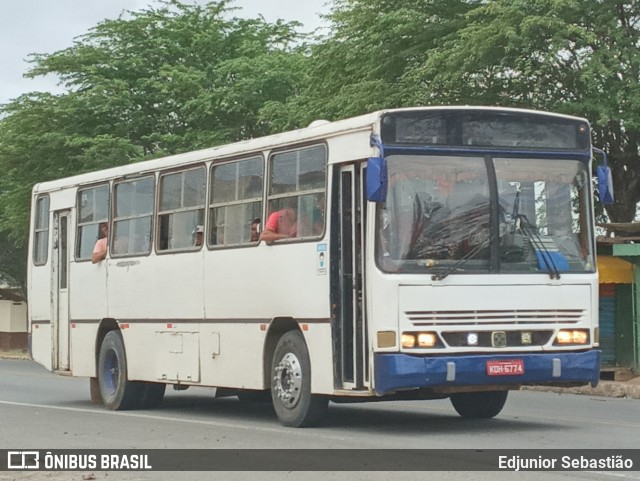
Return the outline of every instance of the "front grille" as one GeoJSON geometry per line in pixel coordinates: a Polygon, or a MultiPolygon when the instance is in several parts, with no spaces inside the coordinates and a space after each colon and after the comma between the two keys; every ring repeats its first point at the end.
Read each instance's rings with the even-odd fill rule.
{"type": "Polygon", "coordinates": [[[520,309],[518,310],[459,310],[437,311],[406,311],[404,316],[415,326],[445,326],[478,325],[486,326],[497,325],[537,325],[574,324],[586,320],[586,311],[581,309],[520,309]]]}
{"type": "MultiPolygon", "coordinates": [[[[530,342],[523,343],[521,331],[509,331],[505,332],[506,338],[506,345],[501,347],[519,347],[542,346],[548,343],[554,331],[548,330],[541,331],[527,331],[531,338],[530,342]]],[[[443,332],[442,336],[447,344],[451,347],[494,347],[492,340],[493,332],[477,332],[478,340],[477,344],[470,346],[467,343],[468,332],[443,332]]]]}

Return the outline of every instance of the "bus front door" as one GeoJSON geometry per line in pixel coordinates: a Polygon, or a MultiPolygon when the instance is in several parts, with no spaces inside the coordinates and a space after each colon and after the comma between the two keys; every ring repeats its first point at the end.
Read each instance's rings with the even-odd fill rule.
{"type": "Polygon", "coordinates": [[[333,181],[333,217],[338,221],[333,223],[332,246],[332,265],[338,267],[332,270],[332,295],[335,312],[333,328],[334,348],[336,359],[334,373],[338,389],[351,390],[365,389],[368,383],[367,368],[367,341],[363,293],[363,267],[364,227],[366,203],[363,199],[362,169],[361,165],[350,165],[341,168],[335,173],[333,181]]]}
{"type": "Polygon", "coordinates": [[[52,322],[53,362],[53,369],[59,371],[68,371],[70,367],[69,350],[70,346],[69,317],[69,295],[68,291],[69,281],[69,230],[70,210],[54,212],[52,255],[52,313],[53,317],[52,322]]]}

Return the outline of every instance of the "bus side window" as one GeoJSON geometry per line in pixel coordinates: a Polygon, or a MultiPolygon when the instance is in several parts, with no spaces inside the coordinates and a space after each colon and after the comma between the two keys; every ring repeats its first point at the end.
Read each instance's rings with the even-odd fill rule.
{"type": "Polygon", "coordinates": [[[197,168],[184,171],[162,174],[160,178],[160,198],[158,216],[158,244],[157,249],[160,251],[201,248],[195,240],[198,228],[202,229],[204,218],[206,179],[206,168],[202,166],[197,168]]]}
{"type": "Polygon", "coordinates": [[[212,169],[211,180],[211,195],[209,205],[209,232],[208,241],[210,245],[219,247],[248,244],[257,241],[262,210],[262,202],[264,178],[264,163],[262,157],[254,157],[249,159],[214,165],[212,169]]]}
{"type": "Polygon", "coordinates": [[[36,265],[42,265],[46,264],[48,256],[49,219],[49,195],[42,195],[37,198],[35,210],[36,209],[34,230],[33,239],[33,263],[36,265]]]}
{"type": "Polygon", "coordinates": [[[109,209],[110,203],[109,186],[105,184],[85,189],[79,190],[78,194],[77,209],[78,214],[77,227],[76,256],[76,260],[86,260],[91,259],[93,250],[97,240],[105,235],[100,230],[100,225],[109,222],[109,209]]]}
{"type": "MultiPolygon", "coordinates": [[[[325,225],[325,203],[327,152],[325,145],[316,146],[274,154],[271,158],[271,174],[268,199],[268,210],[269,216],[290,209],[295,213],[294,218],[295,225],[283,230],[282,239],[292,237],[299,238],[316,237],[323,234],[325,225]]],[[[273,229],[273,222],[265,224],[265,239],[266,232],[273,229]]]]}
{"type": "Polygon", "coordinates": [[[155,179],[153,175],[133,180],[120,181],[114,185],[114,197],[115,207],[114,214],[111,253],[116,256],[147,254],[151,248],[151,228],[153,212],[155,185],[155,179]]]}

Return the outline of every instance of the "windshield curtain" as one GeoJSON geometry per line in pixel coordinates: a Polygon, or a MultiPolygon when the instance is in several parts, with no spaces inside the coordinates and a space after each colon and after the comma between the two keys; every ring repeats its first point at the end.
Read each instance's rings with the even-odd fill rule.
{"type": "Polygon", "coordinates": [[[474,272],[537,273],[592,272],[594,268],[592,245],[590,238],[591,215],[588,173],[584,164],[577,160],[518,158],[492,158],[461,156],[393,155],[388,157],[388,193],[386,202],[378,205],[377,222],[376,259],[381,269],[387,272],[439,272],[451,270],[455,273],[474,272]]]}

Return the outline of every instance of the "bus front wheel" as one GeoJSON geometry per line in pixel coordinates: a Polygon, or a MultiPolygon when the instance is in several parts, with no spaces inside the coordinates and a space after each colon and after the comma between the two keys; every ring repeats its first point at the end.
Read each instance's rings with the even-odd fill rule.
{"type": "Polygon", "coordinates": [[[306,427],[318,424],[326,414],[328,406],[328,398],[311,394],[311,373],[310,360],[303,335],[298,331],[289,331],[280,338],[276,347],[272,363],[271,374],[271,393],[274,409],[281,423],[289,427],[306,427]]]}
{"type": "Polygon", "coordinates": [[[117,331],[111,331],[106,334],[101,346],[98,359],[98,380],[101,398],[107,408],[113,410],[123,410],[139,408],[144,395],[142,383],[128,381],[127,376],[127,363],[124,345],[121,334],[117,331]]]}
{"type": "Polygon", "coordinates": [[[507,398],[508,391],[488,391],[482,392],[460,393],[452,394],[450,398],[452,405],[459,415],[466,418],[485,419],[492,418],[499,414],[504,406],[507,398]]]}

